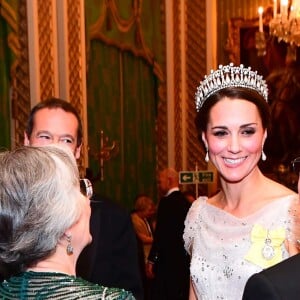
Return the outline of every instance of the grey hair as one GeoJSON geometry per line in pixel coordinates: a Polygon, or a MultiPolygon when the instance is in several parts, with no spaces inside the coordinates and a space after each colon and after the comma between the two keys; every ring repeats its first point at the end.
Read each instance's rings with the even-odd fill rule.
{"type": "Polygon", "coordinates": [[[22,271],[49,256],[55,251],[58,242],[66,230],[78,220],[83,210],[83,198],[80,193],[78,168],[74,157],[71,151],[60,146],[51,145],[43,147],[22,147],[12,151],[7,151],[0,153],[0,271],[3,276],[9,276],[14,273],[22,271]]]}

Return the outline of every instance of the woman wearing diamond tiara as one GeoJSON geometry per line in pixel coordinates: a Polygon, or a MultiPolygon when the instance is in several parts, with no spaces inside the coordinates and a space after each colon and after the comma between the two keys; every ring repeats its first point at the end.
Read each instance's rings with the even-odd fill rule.
{"type": "Polygon", "coordinates": [[[115,288],[109,288],[90,283],[75,276],[75,268],[78,256],[86,245],[91,242],[91,236],[89,230],[89,220],[91,212],[89,199],[92,195],[92,187],[87,179],[80,180],[77,167],[73,153],[68,147],[56,146],[37,147],[28,146],[11,151],[0,152],[0,268],[0,274],[6,278],[0,285],[0,299],[69,299],[123,299],[130,300],[134,298],[130,292],[115,288]],[[81,182],[84,189],[80,191],[81,182]]]}
{"type": "Polygon", "coordinates": [[[195,123],[201,139],[206,149],[206,161],[211,160],[220,175],[220,192],[210,198],[201,197],[194,202],[186,218],[184,237],[186,249],[191,256],[191,274],[190,299],[241,299],[244,287],[247,280],[251,275],[279,262],[298,252],[296,242],[300,236],[300,230],[293,223],[293,213],[298,207],[297,195],[293,191],[263,175],[257,165],[260,159],[266,159],[263,149],[269,123],[269,108],[267,102],[268,90],[265,82],[262,77],[252,70],[241,65],[237,67],[232,64],[225,66],[221,66],[202,81],[196,92],[196,101],[197,115],[195,123]]]}

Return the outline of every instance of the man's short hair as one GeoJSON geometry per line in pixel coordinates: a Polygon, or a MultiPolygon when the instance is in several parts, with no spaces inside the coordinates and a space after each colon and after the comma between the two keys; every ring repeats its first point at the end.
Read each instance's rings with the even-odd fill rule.
{"type": "Polygon", "coordinates": [[[72,113],[76,118],[78,122],[77,137],[77,148],[81,145],[83,137],[83,132],[81,120],[79,115],[74,106],[68,102],[64,100],[57,98],[49,98],[39,103],[35,106],[32,109],[29,116],[26,128],[25,130],[28,138],[30,138],[31,135],[33,130],[34,124],[34,117],[37,111],[38,111],[45,108],[51,109],[55,109],[59,108],[65,111],[66,112],[72,113]]]}

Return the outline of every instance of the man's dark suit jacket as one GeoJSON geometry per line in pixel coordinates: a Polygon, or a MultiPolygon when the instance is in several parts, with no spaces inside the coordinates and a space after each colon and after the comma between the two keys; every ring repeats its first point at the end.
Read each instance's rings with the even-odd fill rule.
{"type": "Polygon", "coordinates": [[[244,291],[243,300],[300,300],[300,254],[299,254],[287,259],[282,262],[259,273],[252,275],[247,282],[244,291]]]}
{"type": "Polygon", "coordinates": [[[150,262],[154,262],[155,277],[153,285],[153,299],[158,300],[170,300],[168,299],[177,300],[181,299],[185,300],[188,299],[189,285],[189,257],[184,248],[183,238],[184,224],[185,218],[189,209],[190,204],[180,191],[174,191],[169,195],[161,199],[158,207],[157,216],[157,223],[154,235],[154,239],[150,253],[148,258],[150,262]]]}
{"type": "Polygon", "coordinates": [[[91,244],[85,248],[78,259],[77,268],[77,275],[89,281],[105,286],[122,288],[132,292],[138,300],[143,298],[143,291],[141,278],[138,261],[137,243],[135,234],[129,213],[128,213],[116,204],[107,199],[96,195],[92,200],[98,202],[91,202],[91,206],[92,210],[90,224],[90,230],[93,240],[91,244]]]}

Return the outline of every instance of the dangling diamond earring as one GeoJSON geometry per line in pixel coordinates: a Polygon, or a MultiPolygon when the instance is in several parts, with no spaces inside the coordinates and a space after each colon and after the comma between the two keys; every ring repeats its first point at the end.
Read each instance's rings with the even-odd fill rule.
{"type": "Polygon", "coordinates": [[[74,250],[72,245],[71,244],[71,235],[66,235],[66,236],[68,243],[66,250],[66,251],[68,255],[72,255],[74,250]]]}
{"type": "Polygon", "coordinates": [[[209,162],[209,158],[208,149],[206,149],[205,162],[209,162]]]}
{"type": "Polygon", "coordinates": [[[262,149],[261,157],[262,161],[265,161],[267,159],[266,155],[262,149]]]}

